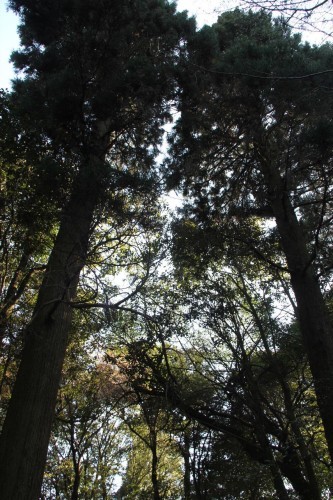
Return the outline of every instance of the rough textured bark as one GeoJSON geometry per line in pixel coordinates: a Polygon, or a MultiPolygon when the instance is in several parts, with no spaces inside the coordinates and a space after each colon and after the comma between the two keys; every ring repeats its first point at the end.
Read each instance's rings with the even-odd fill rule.
{"type": "Polygon", "coordinates": [[[80,272],[85,262],[91,224],[98,193],[97,175],[90,175],[103,160],[95,157],[90,159],[79,175],[70,201],[65,211],[49,261],[33,315],[25,333],[25,344],[22,355],[22,359],[0,439],[0,497],[7,500],[35,500],[39,497],[56,400],[72,317],[72,308],[69,302],[75,298],[80,272]]]}
{"type": "Polygon", "coordinates": [[[275,157],[266,150],[261,149],[260,159],[262,170],[268,190],[268,196],[276,222],[291,278],[291,283],[296,299],[300,328],[308,357],[311,370],[313,376],[318,405],[324,427],[326,437],[331,458],[333,458],[333,330],[319,285],[311,260],[302,229],[291,203],[284,181],[279,172],[278,167],[271,159],[275,157]]]}

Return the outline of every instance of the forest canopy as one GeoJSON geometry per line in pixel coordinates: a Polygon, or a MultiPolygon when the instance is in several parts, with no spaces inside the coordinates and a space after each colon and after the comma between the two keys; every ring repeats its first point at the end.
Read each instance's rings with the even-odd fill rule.
{"type": "Polygon", "coordinates": [[[311,15],[327,3],[289,2],[272,13],[272,2],[243,2],[240,8],[221,13],[216,22],[197,29],[195,20],[166,0],[68,0],[52,1],[10,0],[10,6],[19,16],[20,48],[11,55],[19,74],[10,91],[0,90],[0,497],[6,499],[274,499],[329,499],[333,491],[333,347],[332,304],[333,51],[331,42],[311,46],[292,27],[292,18],[311,15]],[[168,193],[177,198],[179,209],[166,202],[168,193]]]}

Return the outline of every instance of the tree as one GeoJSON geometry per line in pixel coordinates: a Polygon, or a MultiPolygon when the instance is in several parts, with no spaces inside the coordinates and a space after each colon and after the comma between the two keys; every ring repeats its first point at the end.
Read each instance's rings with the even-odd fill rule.
{"type": "Polygon", "coordinates": [[[282,16],[289,26],[295,29],[311,33],[315,32],[325,39],[332,36],[331,24],[331,8],[329,0],[284,0],[280,1],[264,0],[240,0],[239,7],[260,10],[264,10],[275,15],[282,16]]]}
{"type": "MultiPolygon", "coordinates": [[[[280,309],[285,307],[279,297],[283,298],[283,290],[276,281],[274,269],[270,275],[260,261],[253,261],[250,256],[241,263],[237,255],[233,265],[228,256],[218,263],[214,261],[198,278],[197,271],[185,271],[172,292],[170,282],[162,283],[161,275],[156,286],[161,287],[155,296],[162,296],[164,288],[168,291],[173,320],[166,313],[166,303],[160,304],[160,310],[156,312],[154,301],[150,307],[145,296],[146,323],[135,322],[134,330],[139,339],[133,346],[131,357],[127,361],[126,373],[131,384],[144,395],[154,396],[168,401],[173,409],[173,420],[182,434],[181,423],[184,417],[200,424],[197,442],[191,442],[190,450],[198,449],[198,468],[194,464],[193,478],[197,496],[229,490],[228,470],[233,475],[238,469],[234,462],[243,459],[241,473],[258,478],[259,470],[262,481],[258,483],[259,491],[272,494],[273,484],[279,498],[288,498],[291,493],[307,499],[321,498],[321,491],[326,492],[331,483],[329,471],[322,463],[327,463],[327,450],[320,437],[320,421],[315,403],[311,379],[297,329],[293,323],[288,324],[285,315],[278,316],[280,309]],[[220,450],[221,462],[211,456],[214,445],[220,450]],[[283,478],[288,480],[288,491],[283,478]],[[148,311],[153,313],[148,320],[148,311]]],[[[237,484],[241,488],[246,488],[240,479],[237,484]]],[[[130,332],[130,320],[126,330],[130,332]]]]}
{"type": "MultiPolygon", "coordinates": [[[[1,216],[0,223],[0,257],[1,273],[0,296],[0,340],[3,350],[12,343],[8,336],[7,328],[14,309],[25,293],[32,278],[40,277],[45,262],[44,258],[52,236],[52,230],[56,220],[59,207],[49,192],[40,192],[38,179],[39,174],[33,159],[33,155],[35,161],[44,144],[39,144],[39,152],[34,141],[23,134],[20,122],[15,114],[9,93],[0,92],[1,150],[0,162],[1,166],[0,189],[1,216]]],[[[58,196],[58,203],[62,203],[58,196]]]]}
{"type": "MultiPolygon", "coordinates": [[[[333,361],[332,329],[321,285],[329,282],[332,257],[325,243],[331,239],[331,190],[328,180],[331,174],[332,154],[332,124],[327,105],[327,95],[324,89],[331,81],[330,67],[332,55],[329,45],[311,48],[306,44],[302,46],[299,35],[293,35],[282,21],[273,22],[268,14],[236,11],[221,16],[217,24],[210,28],[204,28],[191,46],[191,56],[188,63],[196,72],[196,78],[189,82],[182,78],[182,92],[179,107],[181,114],[173,141],[173,171],[171,185],[182,187],[191,198],[185,213],[198,229],[209,230],[220,243],[217,248],[230,254],[237,250],[240,259],[246,252],[289,275],[297,307],[296,312],[314,380],[319,407],[331,456],[333,456],[333,408],[331,404],[333,393],[333,361]],[[267,217],[276,222],[270,231],[265,224],[267,217]],[[262,221],[262,226],[252,223],[258,218],[262,221]]],[[[214,254],[214,242],[211,246],[214,254]]]]}
{"type": "MultiPolygon", "coordinates": [[[[36,297],[36,291],[41,283],[42,275],[46,265],[48,254],[57,226],[60,208],[65,198],[59,192],[55,198],[56,182],[50,188],[46,182],[42,191],[40,179],[42,167],[40,157],[45,146],[45,141],[36,144],[36,137],[25,133],[23,124],[17,115],[10,93],[0,92],[0,118],[1,126],[0,149],[0,203],[1,207],[0,224],[0,351],[1,366],[0,387],[2,404],[1,409],[1,424],[3,421],[5,408],[11,393],[12,383],[17,371],[17,365],[22,345],[22,333],[32,312],[36,297]]],[[[59,164],[64,165],[64,159],[59,164]]]]}
{"type": "Polygon", "coordinates": [[[123,414],[124,421],[130,431],[131,446],[127,458],[127,465],[120,491],[122,498],[130,499],[139,498],[149,498],[156,499],[167,498],[174,499],[178,498],[182,491],[182,479],[181,458],[175,442],[165,426],[169,419],[169,415],[162,410],[157,412],[156,408],[160,401],[156,398],[154,402],[151,398],[145,402],[150,405],[143,406],[141,402],[139,407],[127,408],[126,414],[123,414]],[[155,417],[153,422],[152,417],[155,408],[155,417]],[[150,414],[148,417],[147,410],[150,414]]]}
{"type": "Polygon", "coordinates": [[[114,407],[104,395],[103,389],[105,374],[98,362],[94,360],[91,349],[87,347],[88,335],[82,335],[82,329],[93,326],[81,319],[75,329],[76,333],[72,338],[64,368],[61,385],[58,395],[55,420],[53,426],[42,490],[43,498],[60,498],[77,499],[102,498],[106,500],[115,492],[115,479],[122,471],[126,447],[126,435],[114,407]]]}
{"type": "Polygon", "coordinates": [[[30,113],[30,125],[40,137],[46,137],[50,150],[66,156],[71,163],[69,199],[60,221],[58,233],[49,259],[32,318],[25,332],[25,344],[18,374],[2,431],[0,446],[0,491],[4,498],[18,498],[35,499],[39,494],[56,399],[72,316],[72,302],[75,297],[81,271],[85,263],[96,210],[103,201],[103,196],[119,182],[118,172],[131,174],[139,170],[141,179],[153,167],[152,152],[161,134],[159,126],[166,117],[166,99],[170,96],[171,68],[182,33],[191,28],[183,15],[175,15],[175,8],[163,1],[141,1],[135,6],[130,2],[115,2],[111,5],[102,1],[68,2],[35,4],[29,1],[12,1],[11,6],[20,13],[23,22],[20,28],[23,50],[14,56],[17,67],[26,72],[26,79],[16,82],[15,97],[22,115],[30,113]]]}

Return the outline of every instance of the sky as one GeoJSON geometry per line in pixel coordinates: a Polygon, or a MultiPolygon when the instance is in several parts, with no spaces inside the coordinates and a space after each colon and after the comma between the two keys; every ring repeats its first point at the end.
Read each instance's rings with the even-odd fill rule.
{"type": "Polygon", "coordinates": [[[7,11],[6,6],[6,0],[0,0],[0,88],[7,88],[10,84],[10,80],[13,76],[13,71],[12,66],[9,62],[9,58],[12,51],[19,46],[19,38],[17,32],[17,17],[11,11],[7,11]]]}

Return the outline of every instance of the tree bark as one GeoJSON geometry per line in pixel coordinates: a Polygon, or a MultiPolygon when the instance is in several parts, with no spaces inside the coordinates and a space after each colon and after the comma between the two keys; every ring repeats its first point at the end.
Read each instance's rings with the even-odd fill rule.
{"type": "Polygon", "coordinates": [[[72,457],[72,462],[74,475],[74,479],[72,487],[71,496],[71,500],[79,500],[79,491],[81,478],[80,465],[80,460],[81,458],[79,452],[76,447],[75,442],[75,421],[71,417],[70,430],[70,446],[72,457]]]}
{"type": "Polygon", "coordinates": [[[152,460],[151,477],[153,489],[153,495],[154,500],[159,500],[161,499],[159,491],[159,487],[157,473],[158,466],[157,445],[157,441],[156,430],[154,429],[150,429],[150,445],[152,456],[152,460]]]}
{"type": "Polygon", "coordinates": [[[272,159],[275,155],[266,150],[260,151],[260,160],[262,171],[268,190],[268,196],[276,222],[291,278],[291,284],[295,295],[298,312],[298,319],[314,382],[318,405],[322,420],[330,454],[333,460],[333,330],[311,259],[303,232],[292,205],[284,180],[280,175],[278,167],[272,159]]]}
{"type": "Polygon", "coordinates": [[[184,437],[184,443],[182,449],[182,453],[184,461],[184,477],[183,481],[184,487],[184,500],[190,500],[191,492],[191,479],[190,446],[190,439],[189,432],[190,432],[188,428],[186,428],[183,435],[184,437]]]}
{"type": "Polygon", "coordinates": [[[79,464],[75,464],[74,471],[74,481],[71,494],[71,500],[79,500],[79,496],[80,480],[80,466],[79,464]]]}
{"type": "Polygon", "coordinates": [[[25,332],[25,344],[22,355],[22,359],[0,439],[0,498],[8,500],[37,500],[40,492],[57,395],[72,317],[72,309],[70,302],[75,298],[80,272],[85,263],[91,224],[98,193],[97,172],[103,160],[102,155],[90,157],[88,164],[82,168],[72,192],[72,197],[65,211],[40,290],[33,316],[25,332]]]}
{"type": "Polygon", "coordinates": [[[292,445],[287,453],[279,463],[279,466],[282,473],[289,481],[298,495],[300,499],[305,500],[320,500],[321,496],[318,496],[318,491],[314,491],[315,495],[313,495],[313,491],[311,489],[311,485],[304,477],[302,473],[302,467],[296,450],[292,445]]]}

